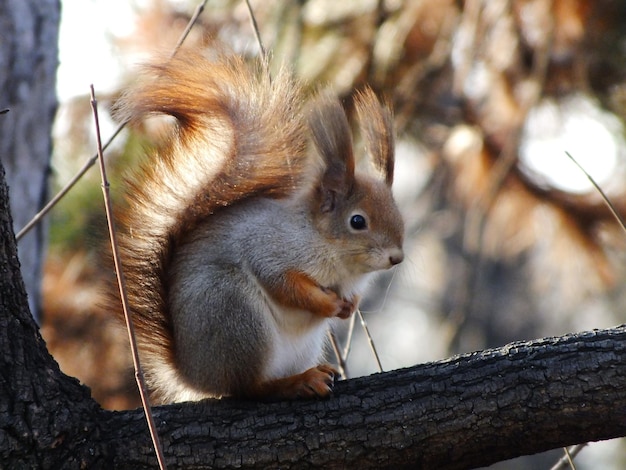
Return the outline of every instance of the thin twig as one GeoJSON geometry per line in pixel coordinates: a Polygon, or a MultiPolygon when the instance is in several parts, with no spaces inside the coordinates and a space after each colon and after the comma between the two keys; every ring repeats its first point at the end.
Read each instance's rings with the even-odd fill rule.
{"type": "Polygon", "coordinates": [[[379,372],[383,372],[383,368],[378,353],[366,322],[360,309],[356,309],[356,314],[351,317],[344,349],[342,352],[337,339],[333,332],[329,330],[328,335],[335,355],[337,360],[339,370],[343,378],[348,378],[347,365],[347,358],[350,352],[355,324],[357,314],[358,316],[362,327],[368,340],[369,345],[375,358],[379,372]]]}
{"type": "Polygon", "coordinates": [[[575,470],[573,459],[582,449],[589,444],[586,443],[573,446],[569,448],[564,448],[564,455],[552,466],[550,470],[563,470],[569,468],[575,470]]]}
{"type": "MultiPolygon", "coordinates": [[[[91,167],[95,164],[98,159],[98,155],[96,154],[89,159],[77,173],[44,207],[20,230],[16,236],[17,242],[40,221],[74,186],[91,167]]],[[[129,121],[125,121],[120,124],[102,148],[104,152],[112,142],[127,124],[129,121]]]]}
{"type": "Polygon", "coordinates": [[[96,99],[93,85],[91,85],[91,104],[95,125],[97,144],[97,154],[101,173],[103,196],[105,204],[105,209],[117,280],[120,293],[121,301],[127,328],[135,372],[137,382],[143,407],[160,468],[165,470],[166,466],[162,448],[154,421],[140,362],[133,324],[128,309],[128,304],[124,274],[121,265],[117,242],[111,202],[109,194],[109,183],[107,179],[100,133],[99,119],[96,99]]]}
{"type": "Polygon", "coordinates": [[[347,364],[347,359],[351,349],[353,336],[356,320],[356,315],[351,315],[350,320],[343,350],[340,347],[336,337],[330,329],[328,333],[338,364],[342,377],[346,379],[349,378],[349,374],[347,364]]]}
{"type": "Polygon", "coordinates": [[[260,32],[256,18],[253,10],[249,0],[245,0],[249,14],[251,24],[261,53],[263,62],[265,66],[269,69],[269,59],[268,55],[261,38],[260,32]]]}
{"type": "Polygon", "coordinates": [[[576,467],[573,461],[573,457],[567,447],[565,447],[563,448],[565,455],[565,457],[568,462],[569,466],[570,466],[571,470],[576,470],[576,467]]]}
{"type": "MultiPolygon", "coordinates": [[[[16,235],[17,242],[40,221],[73,187],[82,177],[95,163],[98,159],[98,155],[93,155],[78,172],[21,230],[16,235]]],[[[191,29],[197,21],[199,16],[204,9],[207,0],[202,0],[195,12],[190,19],[184,31],[181,35],[170,57],[175,55],[187,37],[191,29]]],[[[118,125],[116,129],[103,146],[103,151],[107,149],[112,142],[130,121],[126,120],[118,125]]]]}
{"type": "Polygon", "coordinates": [[[181,35],[174,48],[171,54],[170,53],[170,58],[173,58],[176,54],[188,36],[191,30],[204,10],[207,0],[203,0],[196,8],[192,16],[187,24],[185,29],[181,35]]]}
{"type": "MultiPolygon", "coordinates": [[[[594,179],[576,159],[567,151],[565,151],[566,156],[581,170],[598,192],[614,217],[620,225],[625,232],[626,230],[626,224],[608,197],[594,179]]],[[[564,446],[564,456],[560,458],[558,462],[550,470],[557,470],[564,469],[568,467],[572,470],[576,470],[573,458],[588,444],[586,443],[574,446],[570,449],[564,446]]]]}
{"type": "Polygon", "coordinates": [[[613,204],[593,178],[579,163],[567,150],[565,153],[574,164],[582,171],[602,197],[605,203],[615,218],[621,226],[624,231],[626,231],[626,224],[615,208],[613,204]]]}
{"type": "Polygon", "coordinates": [[[354,332],[356,321],[356,316],[352,314],[350,321],[347,334],[345,347],[342,353],[342,356],[346,361],[352,346],[352,340],[354,332]]]}
{"type": "Polygon", "coordinates": [[[330,328],[328,331],[328,336],[335,355],[337,360],[337,365],[342,378],[347,379],[347,375],[345,357],[342,356],[340,348],[339,343],[333,331],[330,328]]]}
{"type": "Polygon", "coordinates": [[[366,334],[370,348],[373,354],[378,366],[379,372],[383,372],[383,368],[378,354],[373,340],[366,322],[359,308],[355,311],[358,314],[362,327],[366,334]]]}

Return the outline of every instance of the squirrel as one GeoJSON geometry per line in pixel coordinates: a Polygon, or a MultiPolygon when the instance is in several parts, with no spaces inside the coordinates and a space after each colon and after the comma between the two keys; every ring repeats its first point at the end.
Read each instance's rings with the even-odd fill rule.
{"type": "Polygon", "coordinates": [[[403,221],[391,192],[394,170],[394,142],[392,112],[368,87],[355,100],[363,138],[371,155],[375,176],[356,171],[351,129],[340,101],[325,92],[308,99],[302,84],[284,67],[272,78],[266,64],[250,65],[237,55],[202,53],[182,50],[173,58],[143,67],[136,84],[129,87],[116,105],[119,118],[139,122],[153,114],[174,117],[172,133],[126,178],[125,209],[118,219],[120,255],[140,356],[147,384],[156,400],[165,403],[226,396],[265,400],[325,397],[331,394],[337,371],[322,361],[330,321],[348,318],[357,308],[367,274],[395,266],[403,260],[403,221]]]}

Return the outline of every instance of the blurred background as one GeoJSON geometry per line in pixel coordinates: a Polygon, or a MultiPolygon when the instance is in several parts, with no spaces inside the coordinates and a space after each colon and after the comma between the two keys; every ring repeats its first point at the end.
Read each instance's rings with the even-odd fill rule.
{"type": "MultiPolygon", "coordinates": [[[[626,214],[626,140],[626,3],[618,0],[356,0],[258,1],[251,1],[262,37],[274,67],[286,62],[311,88],[332,87],[351,113],[353,94],[367,84],[394,105],[397,129],[397,163],[394,190],[407,224],[406,262],[378,278],[361,307],[385,371],[522,340],[624,324],[626,237],[587,178],[566,155],[571,154],[606,192],[620,213],[626,214]]],[[[171,51],[200,1],[152,0],[63,0],[58,81],[59,107],[55,124],[54,185],[63,186],[95,151],[95,137],[88,94],[92,82],[98,96],[104,140],[117,125],[107,113],[118,94],[132,78],[137,65],[157,52],[171,51]]],[[[109,313],[99,308],[99,288],[104,272],[97,254],[107,243],[99,173],[92,169],[51,214],[50,245],[43,283],[43,334],[64,371],[86,383],[103,407],[120,409],[138,406],[126,335],[109,313]]],[[[215,40],[252,59],[260,54],[244,1],[209,0],[184,47],[210,47],[215,40]]],[[[107,151],[113,193],[123,171],[155,134],[152,128],[123,132],[107,151]]],[[[626,446],[617,440],[588,446],[575,460],[578,469],[625,469],[626,446]]],[[[379,371],[363,330],[357,323],[347,364],[350,377],[379,371]]],[[[513,469],[549,468],[562,454],[561,450],[490,467],[513,469]]],[[[345,323],[336,330],[339,341],[345,341],[345,323]]]]}

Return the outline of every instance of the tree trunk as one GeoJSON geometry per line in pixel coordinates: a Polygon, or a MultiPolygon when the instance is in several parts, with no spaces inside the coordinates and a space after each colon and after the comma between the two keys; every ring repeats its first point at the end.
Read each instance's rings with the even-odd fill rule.
{"type": "MultiPolygon", "coordinates": [[[[161,407],[154,412],[169,468],[421,468],[456,469],[483,466],[501,460],[571,444],[626,435],[626,327],[522,343],[393,372],[337,383],[335,396],[325,401],[263,403],[229,400],[214,400],[161,407]]],[[[118,468],[154,468],[156,463],[142,411],[105,412],[90,397],[87,389],[63,374],[50,355],[29,312],[15,247],[3,170],[0,166],[0,430],[0,463],[3,468],[118,468]]]]}
{"type": "MultiPolygon", "coordinates": [[[[50,132],[56,109],[56,71],[58,60],[58,34],[60,7],[59,0],[3,0],[0,4],[0,29],[2,33],[2,46],[0,50],[0,110],[9,109],[8,114],[0,116],[0,160],[5,167],[11,194],[11,206],[16,230],[21,229],[41,208],[46,199],[52,143],[50,132]]],[[[47,224],[43,223],[34,228],[21,240],[19,245],[23,276],[28,294],[32,313],[39,318],[41,273],[47,238],[47,224]]]]}

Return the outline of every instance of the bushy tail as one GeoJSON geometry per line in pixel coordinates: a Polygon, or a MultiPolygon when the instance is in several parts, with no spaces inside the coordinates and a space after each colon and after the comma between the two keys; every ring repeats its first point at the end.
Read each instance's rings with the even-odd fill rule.
{"type": "Polygon", "coordinates": [[[139,120],[153,114],[171,115],[175,120],[175,128],[166,144],[147,159],[128,179],[127,210],[120,218],[121,232],[120,246],[122,262],[127,280],[129,301],[148,378],[153,383],[174,378],[171,331],[167,311],[166,276],[172,244],[185,232],[217,210],[245,198],[258,196],[287,197],[308,178],[305,121],[302,110],[302,91],[297,82],[284,70],[272,79],[262,67],[252,68],[237,56],[221,56],[211,59],[197,53],[181,51],[174,58],[145,68],[136,85],[125,94],[117,106],[119,115],[124,119],[139,120]]]}

